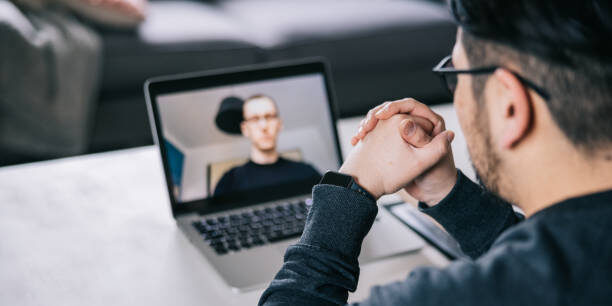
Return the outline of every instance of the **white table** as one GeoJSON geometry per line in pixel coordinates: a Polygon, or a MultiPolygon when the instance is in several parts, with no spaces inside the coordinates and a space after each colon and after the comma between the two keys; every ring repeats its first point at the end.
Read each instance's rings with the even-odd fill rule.
{"type": "MultiPolygon", "coordinates": [[[[154,146],[0,168],[0,305],[255,305],[263,289],[242,293],[234,293],[226,286],[208,263],[178,230],[171,216],[159,155],[154,146]]],[[[405,278],[411,269],[424,265],[444,266],[447,260],[432,247],[428,246],[417,252],[392,258],[362,266],[359,287],[350,300],[358,300],[367,296],[371,286],[405,278]]],[[[340,121],[339,128],[343,147],[347,147],[349,138],[361,118],[340,121]]],[[[435,108],[447,119],[447,126],[459,133],[452,108],[447,105],[435,108]]],[[[456,160],[462,169],[467,170],[467,159],[463,160],[462,135],[458,133],[455,143],[456,160]]]]}

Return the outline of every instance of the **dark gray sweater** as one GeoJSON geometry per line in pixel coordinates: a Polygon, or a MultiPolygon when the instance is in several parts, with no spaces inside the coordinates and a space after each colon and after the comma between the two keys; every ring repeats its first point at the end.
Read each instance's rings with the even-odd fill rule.
{"type": "MultiPolygon", "coordinates": [[[[465,253],[473,259],[455,261],[445,268],[422,267],[411,271],[405,280],[372,288],[369,299],[355,305],[612,305],[612,239],[607,238],[612,232],[612,191],[592,194],[563,201],[541,211],[526,220],[515,214],[510,205],[487,193],[459,172],[458,181],[449,195],[439,204],[431,208],[421,204],[421,209],[441,223],[457,240],[465,253]]],[[[359,273],[358,256],[363,239],[369,230],[377,212],[376,203],[356,192],[332,185],[316,185],[313,190],[313,204],[307,219],[305,230],[298,244],[289,247],[286,252],[283,266],[260,299],[259,305],[342,305],[347,302],[348,292],[356,289],[359,273]]]]}

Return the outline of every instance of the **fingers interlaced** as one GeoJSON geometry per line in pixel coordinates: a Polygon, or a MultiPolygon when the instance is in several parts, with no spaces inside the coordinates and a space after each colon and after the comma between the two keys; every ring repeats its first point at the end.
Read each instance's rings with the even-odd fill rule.
{"type": "Polygon", "coordinates": [[[362,126],[362,132],[363,136],[373,129],[376,125],[378,121],[378,120],[375,116],[376,113],[381,109],[385,107],[384,106],[391,102],[386,102],[382,104],[377,106],[369,111],[366,117],[365,121],[362,126]]]}
{"type": "MultiPolygon", "coordinates": [[[[426,105],[412,98],[406,98],[404,99],[382,103],[369,111],[364,119],[360,123],[359,129],[357,133],[351,140],[351,144],[355,145],[369,133],[377,124],[379,120],[385,120],[396,114],[406,114],[411,115],[416,118],[425,118],[422,120],[414,120],[428,135],[436,136],[445,130],[445,124],[443,118],[434,112],[426,105]]],[[[418,133],[415,137],[422,137],[418,133]]]]}
{"type": "Polygon", "coordinates": [[[384,107],[384,106],[391,102],[385,102],[368,111],[365,118],[360,122],[357,134],[351,138],[351,145],[356,145],[363,137],[377,125],[378,119],[374,115],[377,111],[384,107]]]}
{"type": "Polygon", "coordinates": [[[423,117],[429,120],[434,126],[433,136],[434,136],[444,131],[445,127],[443,118],[434,112],[426,105],[412,98],[407,98],[388,103],[376,113],[374,117],[381,120],[385,120],[394,115],[400,113],[423,117]]]}

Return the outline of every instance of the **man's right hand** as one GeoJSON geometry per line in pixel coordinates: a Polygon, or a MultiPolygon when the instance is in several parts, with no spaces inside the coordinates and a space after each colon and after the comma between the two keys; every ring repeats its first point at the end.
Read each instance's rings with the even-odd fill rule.
{"type": "MultiPolygon", "coordinates": [[[[379,120],[386,120],[397,114],[407,114],[424,118],[430,121],[434,127],[430,134],[423,129],[424,124],[414,124],[411,129],[400,127],[400,134],[406,142],[416,147],[422,147],[426,145],[436,136],[445,130],[445,124],[443,118],[434,112],[427,106],[413,99],[403,99],[396,101],[383,103],[370,111],[367,116],[361,123],[358,134],[352,140],[353,144],[357,143],[367,134],[374,129],[379,120]]],[[[450,149],[432,168],[417,177],[404,188],[409,194],[418,200],[426,203],[431,206],[440,202],[452,189],[456,183],[457,173],[454,163],[452,152],[450,149]]]]}

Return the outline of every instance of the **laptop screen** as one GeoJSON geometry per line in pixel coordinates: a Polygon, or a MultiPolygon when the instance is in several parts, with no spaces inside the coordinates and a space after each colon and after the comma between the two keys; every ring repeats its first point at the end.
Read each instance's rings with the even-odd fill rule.
{"type": "Polygon", "coordinates": [[[337,170],[340,161],[337,146],[337,138],[323,72],[309,72],[302,74],[268,78],[158,94],[155,100],[160,129],[158,141],[163,143],[161,147],[165,152],[164,161],[172,196],[178,205],[204,199],[211,205],[221,205],[256,198],[261,201],[307,193],[326,170],[337,170]]]}

